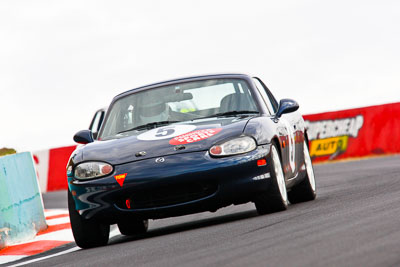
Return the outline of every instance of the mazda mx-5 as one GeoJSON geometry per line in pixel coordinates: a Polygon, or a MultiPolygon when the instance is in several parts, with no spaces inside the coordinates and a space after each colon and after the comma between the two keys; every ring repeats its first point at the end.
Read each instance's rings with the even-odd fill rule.
{"type": "Polygon", "coordinates": [[[294,100],[283,99],[278,102],[267,87],[259,78],[241,74],[219,74],[176,79],[132,89],[116,96],[111,103],[96,139],[89,130],[80,131],[73,137],[76,142],[82,144],[72,154],[67,166],[69,211],[73,234],[78,247],[87,248],[108,244],[110,225],[117,224],[122,235],[135,235],[145,233],[148,228],[148,220],[216,210],[229,205],[254,202],[259,215],[287,209],[288,203],[296,203],[315,199],[316,193],[314,173],[308,149],[307,135],[303,119],[298,110],[299,106],[294,100]]]}

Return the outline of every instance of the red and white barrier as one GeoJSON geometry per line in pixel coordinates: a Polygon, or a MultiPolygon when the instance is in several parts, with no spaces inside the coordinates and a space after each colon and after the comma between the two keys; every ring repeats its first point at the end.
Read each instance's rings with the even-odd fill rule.
{"type": "Polygon", "coordinates": [[[71,154],[75,149],[77,145],[70,146],[50,149],[33,152],[33,156],[36,167],[37,174],[39,181],[40,188],[42,193],[50,191],[63,190],[67,189],[66,165],[67,165],[69,158],[71,154]]]}
{"type": "MultiPolygon", "coordinates": [[[[310,153],[314,162],[315,162],[376,155],[400,153],[400,103],[396,103],[330,112],[308,115],[304,115],[310,144],[310,153]]],[[[66,165],[71,154],[77,146],[72,146],[56,148],[48,150],[38,151],[33,153],[42,194],[44,192],[67,189],[66,165]]]]}

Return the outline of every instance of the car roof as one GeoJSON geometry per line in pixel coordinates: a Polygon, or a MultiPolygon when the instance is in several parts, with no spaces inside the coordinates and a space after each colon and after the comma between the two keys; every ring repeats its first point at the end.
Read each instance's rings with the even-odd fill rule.
{"type": "Polygon", "coordinates": [[[221,73],[217,74],[211,74],[201,75],[191,76],[180,78],[172,79],[154,83],[128,90],[115,96],[114,100],[118,98],[122,97],[138,90],[147,89],[148,89],[165,85],[173,84],[179,82],[187,82],[206,79],[230,78],[243,78],[248,79],[253,76],[251,76],[247,74],[239,73],[221,73]]]}

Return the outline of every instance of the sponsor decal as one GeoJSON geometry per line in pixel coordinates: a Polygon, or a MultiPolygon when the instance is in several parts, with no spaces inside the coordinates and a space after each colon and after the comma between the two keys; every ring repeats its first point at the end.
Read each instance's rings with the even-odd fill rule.
{"type": "Polygon", "coordinates": [[[162,127],[150,130],[137,136],[137,140],[150,141],[166,139],[187,133],[196,129],[196,125],[170,125],[168,126],[162,127]]]}
{"type": "Polygon", "coordinates": [[[310,156],[314,158],[322,156],[328,156],[332,159],[345,152],[348,148],[349,138],[356,138],[364,123],[364,119],[362,115],[356,115],[358,116],[341,119],[314,121],[313,122],[305,121],[308,137],[311,143],[310,148],[310,156]]]}
{"type": "Polygon", "coordinates": [[[339,137],[334,137],[330,138],[313,140],[310,152],[310,156],[316,156],[316,157],[320,156],[331,155],[337,152],[342,152],[346,151],[348,143],[348,136],[341,136],[339,137]]]}
{"type": "Polygon", "coordinates": [[[175,145],[188,144],[200,141],[208,138],[213,136],[218,133],[223,129],[221,128],[216,128],[212,129],[206,129],[193,131],[185,134],[180,135],[170,140],[169,142],[171,145],[175,145]]]}
{"type": "Polygon", "coordinates": [[[270,173],[266,173],[252,178],[254,180],[261,180],[265,179],[270,178],[270,173]]]}
{"type": "Polygon", "coordinates": [[[127,173],[122,174],[116,175],[114,177],[120,186],[122,187],[125,179],[127,175],[127,173]]]}
{"type": "Polygon", "coordinates": [[[288,133],[289,141],[288,139],[289,157],[289,161],[291,170],[295,170],[295,140],[294,133],[295,129],[294,129],[289,121],[283,118],[282,121],[285,125],[288,133]]]}

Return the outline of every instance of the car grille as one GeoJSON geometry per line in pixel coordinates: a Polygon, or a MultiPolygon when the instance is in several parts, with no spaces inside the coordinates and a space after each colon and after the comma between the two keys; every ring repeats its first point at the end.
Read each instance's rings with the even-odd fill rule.
{"type": "Polygon", "coordinates": [[[217,191],[217,185],[214,183],[205,182],[201,183],[190,183],[182,184],[170,185],[159,187],[155,189],[137,192],[118,202],[117,204],[120,208],[127,209],[126,199],[130,199],[130,209],[141,209],[161,207],[166,206],[184,203],[200,199],[209,196],[213,194],[217,191]]]}

